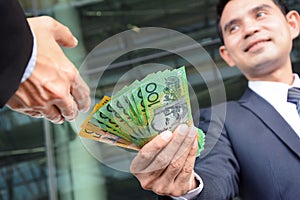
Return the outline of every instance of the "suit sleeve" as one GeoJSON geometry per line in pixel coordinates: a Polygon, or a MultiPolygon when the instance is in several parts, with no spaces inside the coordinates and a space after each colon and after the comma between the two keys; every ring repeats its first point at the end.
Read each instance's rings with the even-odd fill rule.
{"type": "Polygon", "coordinates": [[[18,88],[23,74],[31,56],[33,45],[33,39],[30,28],[27,22],[26,18],[22,9],[17,0],[0,0],[0,17],[1,21],[0,44],[1,42],[0,51],[0,108],[4,106],[9,99],[15,92],[18,88]]]}
{"type": "MultiPolygon", "coordinates": [[[[239,174],[240,168],[230,141],[230,138],[227,132],[226,127],[226,122],[219,117],[217,115],[213,117],[210,109],[206,109],[201,111],[200,116],[201,117],[199,126],[206,134],[206,141],[205,147],[207,151],[203,157],[197,158],[195,165],[195,172],[202,178],[204,185],[203,189],[199,195],[197,199],[206,200],[214,199],[215,200],[221,200],[232,199],[238,195],[239,187],[239,174]]],[[[220,105],[222,106],[226,104],[220,105]]]]}

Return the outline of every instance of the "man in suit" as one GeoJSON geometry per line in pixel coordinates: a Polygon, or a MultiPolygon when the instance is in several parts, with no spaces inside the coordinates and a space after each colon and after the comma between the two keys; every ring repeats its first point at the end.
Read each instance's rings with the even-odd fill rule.
{"type": "Polygon", "coordinates": [[[73,120],[77,116],[78,110],[87,111],[90,105],[89,88],[80,76],[78,71],[75,67],[64,54],[60,46],[73,47],[77,46],[77,41],[68,28],[53,19],[49,17],[38,17],[26,19],[22,9],[16,0],[0,1],[0,15],[2,20],[0,36],[1,44],[0,52],[1,56],[0,63],[0,107],[7,106],[13,110],[35,117],[44,117],[54,123],[61,123],[65,120],[73,120]]]}
{"type": "MultiPolygon", "coordinates": [[[[249,81],[249,87],[239,101],[220,104],[214,107],[215,111],[207,110],[202,110],[200,126],[206,133],[206,144],[214,144],[204,157],[197,158],[195,162],[196,153],[195,135],[196,131],[193,127],[189,128],[182,124],[172,133],[168,131],[164,132],[145,145],[132,162],[131,169],[140,182],[143,188],[151,190],[167,199],[232,199],[237,196],[247,199],[299,199],[300,193],[298,188],[300,184],[300,119],[299,115],[300,107],[300,100],[292,101],[293,97],[300,96],[300,81],[297,74],[293,74],[290,56],[293,40],[299,35],[300,19],[298,12],[294,11],[288,11],[283,1],[279,0],[220,0],[218,4],[218,25],[223,45],[219,48],[222,58],[231,66],[237,66],[249,81]],[[225,106],[227,112],[225,117],[218,110],[223,111],[225,106]],[[212,142],[217,139],[216,143],[212,142]],[[195,163],[195,167],[191,167],[195,163]]],[[[210,146],[205,144],[205,148],[210,146]]]]}

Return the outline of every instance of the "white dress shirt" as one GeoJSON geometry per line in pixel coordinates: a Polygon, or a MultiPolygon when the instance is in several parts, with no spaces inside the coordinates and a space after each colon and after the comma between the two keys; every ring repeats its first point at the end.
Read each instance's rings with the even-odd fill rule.
{"type": "Polygon", "coordinates": [[[33,38],[33,47],[31,56],[24,73],[22,77],[21,82],[22,83],[31,75],[34,69],[36,64],[37,52],[37,48],[36,39],[33,31],[31,30],[33,38]]]}

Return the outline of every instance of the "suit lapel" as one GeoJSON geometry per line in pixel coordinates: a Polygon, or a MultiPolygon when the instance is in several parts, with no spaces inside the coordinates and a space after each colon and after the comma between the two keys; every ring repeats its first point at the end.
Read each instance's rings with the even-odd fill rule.
{"type": "Polygon", "coordinates": [[[252,112],[265,123],[267,127],[273,131],[283,143],[284,143],[296,154],[300,157],[300,140],[298,136],[294,130],[291,127],[282,117],[268,102],[258,95],[252,91],[253,90],[248,89],[243,96],[239,101],[240,104],[245,107],[252,112]]]}

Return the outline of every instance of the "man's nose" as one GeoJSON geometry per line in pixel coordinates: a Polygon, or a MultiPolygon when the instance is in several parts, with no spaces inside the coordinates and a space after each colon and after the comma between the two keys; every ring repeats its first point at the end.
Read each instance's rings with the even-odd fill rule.
{"type": "Polygon", "coordinates": [[[259,32],[260,28],[260,27],[256,20],[252,19],[246,19],[244,24],[245,24],[243,29],[244,39],[246,39],[256,33],[259,32]]]}

